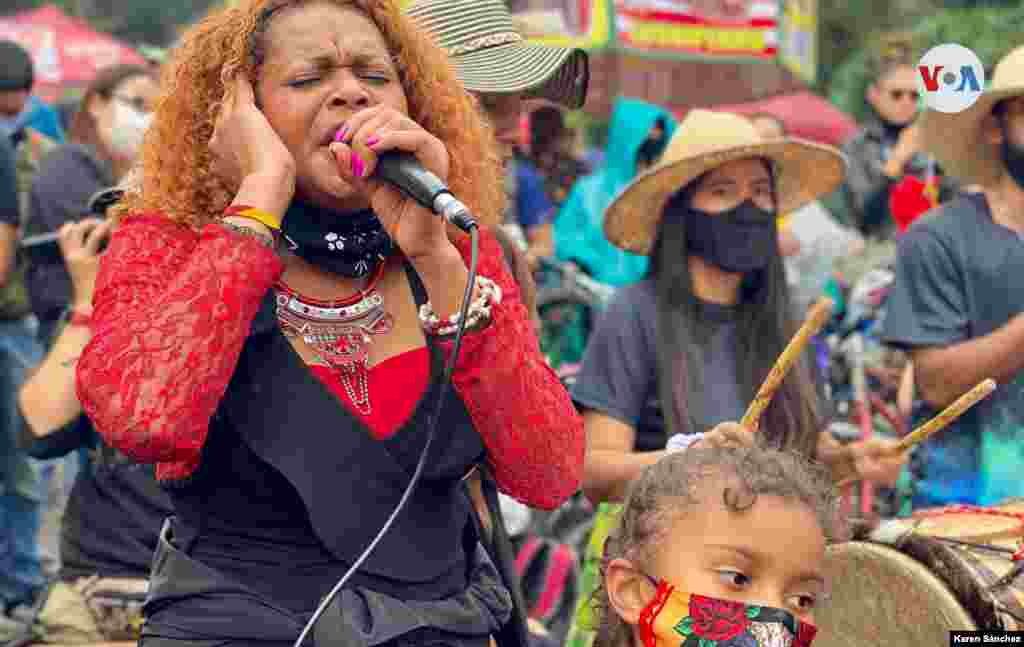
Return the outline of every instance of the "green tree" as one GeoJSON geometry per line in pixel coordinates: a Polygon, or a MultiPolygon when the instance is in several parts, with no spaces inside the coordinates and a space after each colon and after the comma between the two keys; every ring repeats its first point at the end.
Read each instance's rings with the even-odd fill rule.
{"type": "Polygon", "coordinates": [[[941,0],[819,0],[819,78],[818,87],[826,94],[833,77],[848,59],[857,53],[879,32],[902,30],[928,16],[936,14],[941,0]]]}
{"type": "MultiPolygon", "coordinates": [[[[964,8],[944,9],[922,20],[912,31],[919,51],[924,52],[934,46],[945,43],[958,43],[973,50],[988,68],[987,75],[991,74],[991,67],[1013,48],[1024,44],[1024,5],[1015,4],[1008,6],[981,6],[977,8],[964,8]]],[[[861,48],[846,60],[833,76],[830,91],[831,99],[836,106],[859,119],[863,117],[865,110],[864,93],[871,79],[867,78],[866,62],[869,49],[861,48]]]]}

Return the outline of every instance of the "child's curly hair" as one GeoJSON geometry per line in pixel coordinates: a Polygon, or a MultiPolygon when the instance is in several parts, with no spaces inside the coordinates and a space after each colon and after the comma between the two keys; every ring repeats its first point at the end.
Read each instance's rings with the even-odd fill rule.
{"type": "MultiPolygon", "coordinates": [[[[616,558],[625,558],[639,564],[647,563],[673,521],[690,507],[705,503],[708,497],[720,493],[727,508],[736,512],[751,509],[759,496],[775,496],[807,506],[814,513],[827,540],[836,541],[846,533],[838,514],[838,504],[827,471],[794,452],[755,447],[751,448],[698,448],[672,453],[646,469],[630,487],[619,517],[604,546],[603,566],[616,558]]],[[[628,643],[628,627],[611,607],[603,581],[604,569],[602,565],[602,580],[593,600],[601,620],[595,645],[599,647],[618,647],[628,643]]]]}
{"type": "Polygon", "coordinates": [[[362,10],[379,28],[397,65],[412,118],[445,143],[451,157],[448,184],[482,224],[497,225],[505,203],[500,159],[491,132],[474,98],[463,88],[447,55],[425,32],[403,14],[394,0],[241,0],[232,6],[213,11],[185,34],[162,73],[162,92],[140,155],[142,182],[128,191],[117,214],[133,212],[158,212],[177,222],[198,228],[219,218],[232,199],[234,191],[214,170],[214,156],[208,147],[228,82],[242,72],[256,85],[265,48],[266,27],[283,8],[323,2],[362,10]]]}

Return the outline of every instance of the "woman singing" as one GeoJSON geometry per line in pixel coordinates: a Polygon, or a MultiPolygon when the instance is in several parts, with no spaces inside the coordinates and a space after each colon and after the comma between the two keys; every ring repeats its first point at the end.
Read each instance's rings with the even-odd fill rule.
{"type": "Polygon", "coordinates": [[[371,179],[380,152],[406,150],[449,185],[481,221],[479,273],[465,325],[467,332],[422,481],[394,525],[317,625],[311,642],[351,645],[486,645],[510,615],[510,597],[474,535],[460,481],[485,459],[502,490],[534,507],[553,508],[579,488],[584,450],[582,422],[539,351],[535,333],[491,230],[502,210],[500,162],[474,102],[458,83],[445,55],[388,0],[245,1],[213,14],[186,34],[165,75],[166,87],[142,151],[142,188],[126,197],[126,211],[103,258],[94,301],[94,336],[78,363],[78,391],[84,408],[108,443],[141,462],[153,462],[176,507],[157,547],[141,645],[291,645],[323,597],[362,553],[400,500],[424,446],[468,275],[469,239],[390,187],[371,179]]]}

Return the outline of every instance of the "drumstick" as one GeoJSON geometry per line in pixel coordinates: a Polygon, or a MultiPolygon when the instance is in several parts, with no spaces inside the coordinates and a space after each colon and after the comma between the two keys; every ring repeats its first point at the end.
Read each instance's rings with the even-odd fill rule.
{"type": "Polygon", "coordinates": [[[755,431],[759,428],[760,419],[775,393],[791,368],[803,351],[810,338],[821,330],[830,318],[834,305],[831,299],[822,298],[814,306],[804,323],[779,357],[742,419],[741,425],[755,431]]]}
{"type": "MultiPolygon", "coordinates": [[[[908,450],[945,428],[961,416],[973,406],[990,395],[997,387],[996,381],[987,378],[958,399],[939,414],[917,429],[906,435],[884,453],[889,456],[895,456],[908,450]]],[[[845,479],[836,485],[838,487],[843,487],[859,480],[859,475],[845,479]]]]}
{"type": "Polygon", "coordinates": [[[973,406],[990,395],[997,387],[996,381],[987,378],[956,400],[938,415],[917,429],[903,437],[887,454],[896,455],[913,447],[946,427],[957,419],[973,406]]]}

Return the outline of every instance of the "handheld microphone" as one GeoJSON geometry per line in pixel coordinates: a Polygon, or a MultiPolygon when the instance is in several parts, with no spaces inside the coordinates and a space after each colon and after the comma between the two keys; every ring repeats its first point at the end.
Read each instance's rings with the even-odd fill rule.
{"type": "Polygon", "coordinates": [[[424,207],[443,217],[450,223],[467,232],[478,226],[467,207],[457,200],[448,188],[437,176],[425,169],[415,156],[409,153],[396,151],[387,151],[379,155],[377,165],[373,177],[387,182],[424,207]]]}

